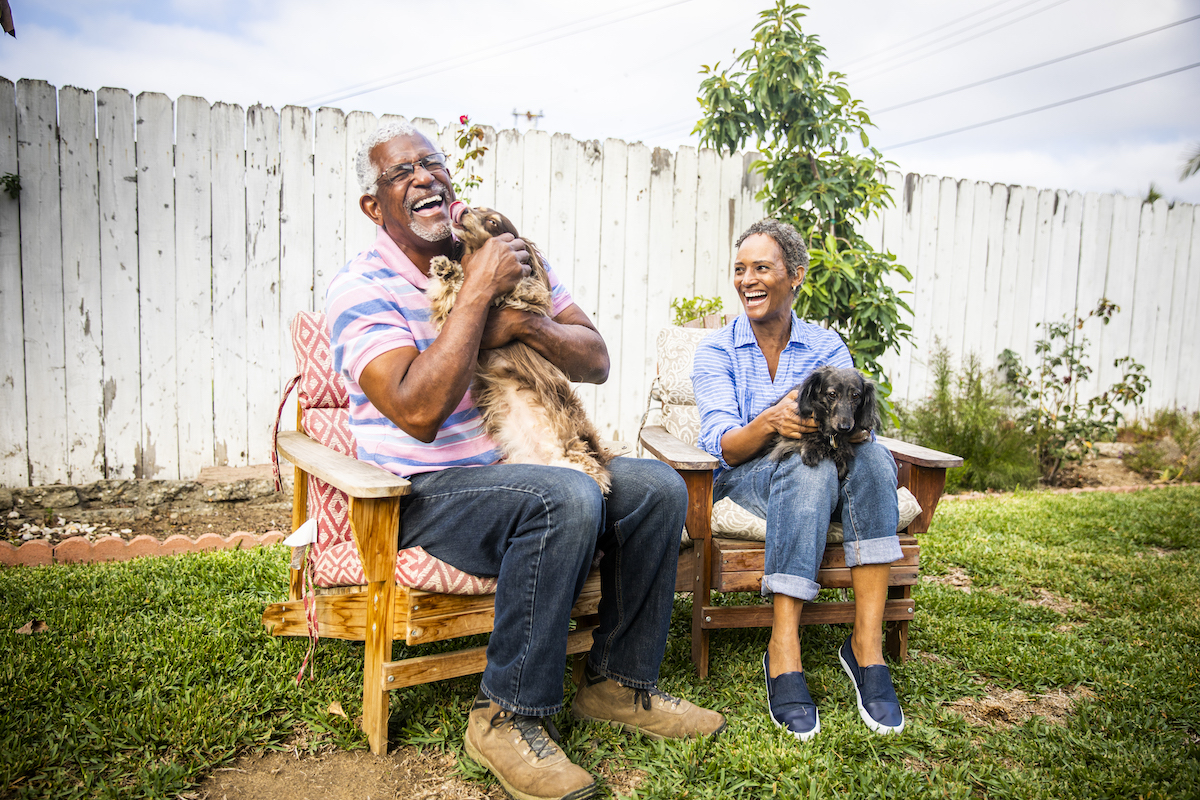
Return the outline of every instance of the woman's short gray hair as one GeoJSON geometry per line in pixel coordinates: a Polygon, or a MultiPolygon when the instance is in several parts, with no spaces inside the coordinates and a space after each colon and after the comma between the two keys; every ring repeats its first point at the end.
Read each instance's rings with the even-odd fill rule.
{"type": "Polygon", "coordinates": [[[378,188],[377,183],[382,170],[371,161],[370,154],[373,148],[380,144],[401,136],[411,136],[417,132],[413,125],[404,118],[380,125],[362,144],[356,153],[355,164],[357,177],[363,194],[375,195],[378,188]]]}
{"type": "Polygon", "coordinates": [[[773,239],[781,250],[789,277],[795,278],[801,269],[807,270],[809,263],[808,251],[802,236],[791,224],[768,218],[754,223],[737,239],[735,249],[740,247],[746,238],[755,235],[766,235],[773,239]]]}

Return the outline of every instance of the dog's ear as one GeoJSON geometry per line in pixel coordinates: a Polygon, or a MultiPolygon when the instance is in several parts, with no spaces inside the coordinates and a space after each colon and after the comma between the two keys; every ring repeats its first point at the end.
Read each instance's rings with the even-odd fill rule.
{"type": "Polygon", "coordinates": [[[860,376],[863,386],[859,406],[855,418],[855,428],[865,430],[877,430],[881,425],[878,409],[875,384],[871,381],[860,376]]]}
{"type": "Polygon", "coordinates": [[[825,384],[823,370],[819,369],[808,376],[806,380],[797,387],[798,391],[797,405],[800,417],[805,418],[813,416],[816,405],[825,384]]]}

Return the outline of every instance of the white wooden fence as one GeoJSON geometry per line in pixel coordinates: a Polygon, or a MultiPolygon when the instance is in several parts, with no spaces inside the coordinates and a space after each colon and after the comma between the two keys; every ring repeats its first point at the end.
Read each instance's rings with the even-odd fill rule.
{"type": "MultiPolygon", "coordinates": [[[[233,105],[113,89],[91,91],[0,79],[0,174],[20,175],[19,199],[0,198],[0,485],[80,483],[104,477],[193,478],[206,465],[265,463],[279,392],[293,368],[285,327],[295,310],[320,307],[331,274],[373,239],[374,228],[360,211],[352,155],[379,120],[367,113],[233,105]]],[[[1151,405],[1200,406],[1196,310],[1200,296],[1200,224],[1192,206],[1149,205],[1115,195],[1077,195],[893,173],[896,203],[867,233],[914,272],[915,344],[888,361],[899,397],[916,398],[926,390],[924,359],[936,334],[958,354],[972,349],[988,359],[1007,346],[1031,356],[1035,322],[1106,295],[1125,309],[1097,338],[1096,365],[1128,353],[1145,363],[1155,382],[1151,405]]],[[[739,307],[730,285],[731,242],[762,213],[746,157],[684,147],[675,153],[616,140],[579,142],[566,134],[489,130],[472,202],[499,207],[541,246],[608,341],[614,369],[607,385],[579,389],[605,436],[634,436],[654,370],[653,333],[668,322],[671,297],[723,296],[727,310],[739,307]]],[[[416,119],[418,127],[453,155],[452,130],[416,119]]]]}

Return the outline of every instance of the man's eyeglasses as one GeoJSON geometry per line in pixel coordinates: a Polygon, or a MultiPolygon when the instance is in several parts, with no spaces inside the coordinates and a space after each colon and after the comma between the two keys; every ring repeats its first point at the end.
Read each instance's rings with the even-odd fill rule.
{"type": "Polygon", "coordinates": [[[439,153],[433,153],[414,162],[407,162],[395,164],[382,172],[379,178],[380,183],[391,184],[398,180],[410,178],[415,172],[418,164],[429,172],[440,168],[444,169],[447,158],[445,154],[439,153]]]}

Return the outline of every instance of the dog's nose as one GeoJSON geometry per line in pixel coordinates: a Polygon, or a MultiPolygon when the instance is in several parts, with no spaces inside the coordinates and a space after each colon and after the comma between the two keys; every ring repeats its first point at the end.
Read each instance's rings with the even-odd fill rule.
{"type": "Polygon", "coordinates": [[[844,421],[837,423],[836,427],[840,433],[845,433],[850,431],[853,429],[854,425],[853,421],[844,422],[844,421]]]}

